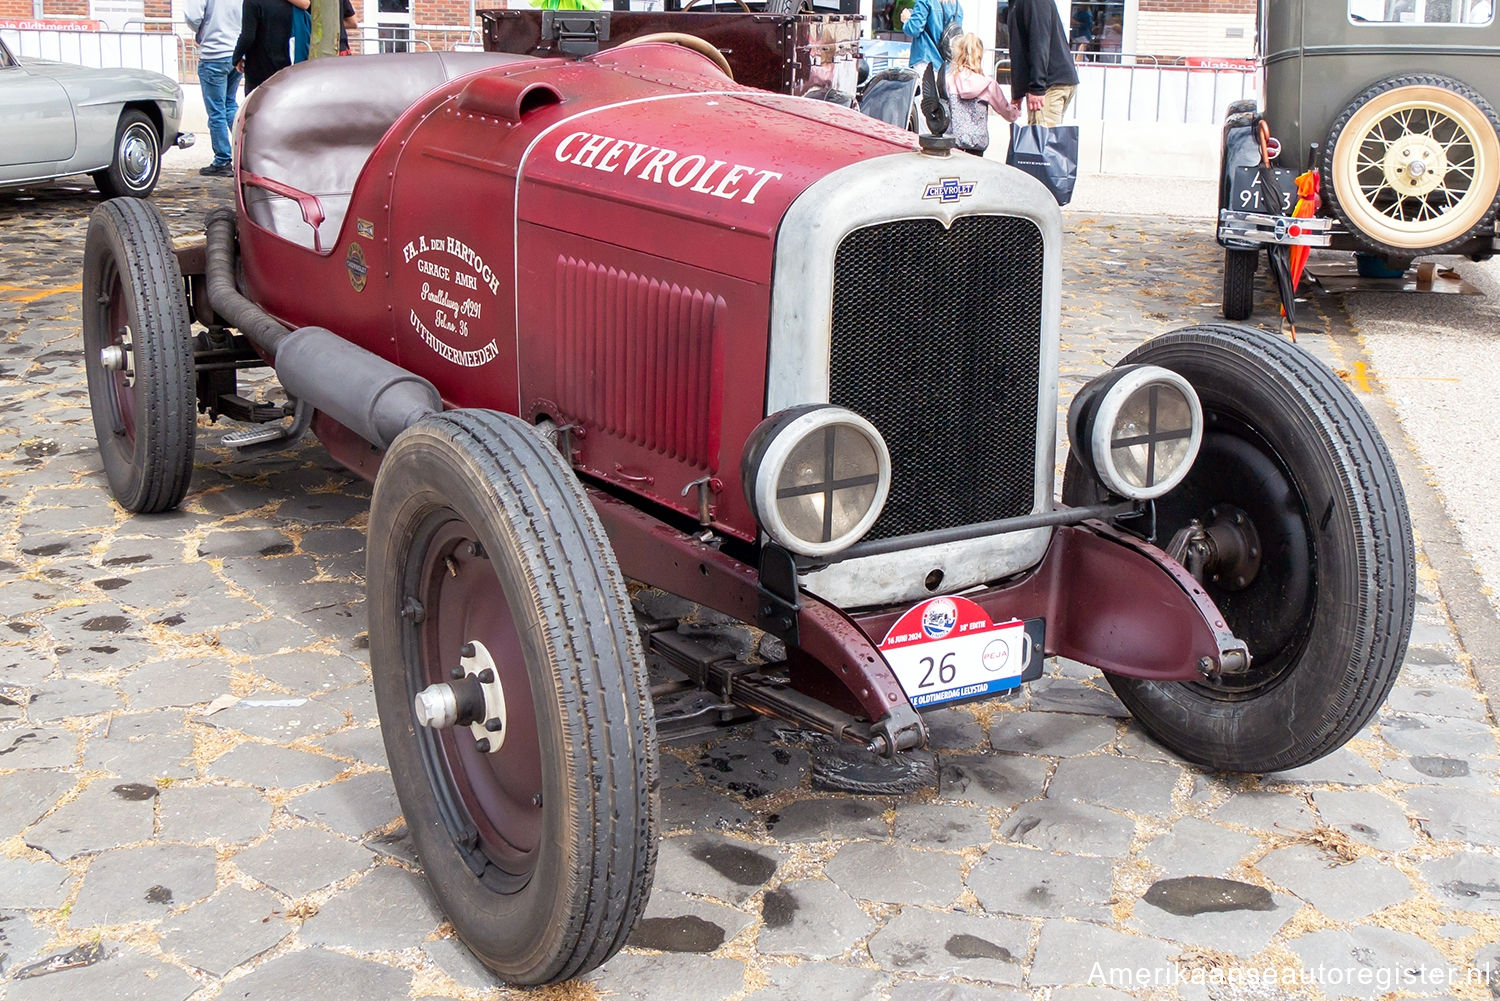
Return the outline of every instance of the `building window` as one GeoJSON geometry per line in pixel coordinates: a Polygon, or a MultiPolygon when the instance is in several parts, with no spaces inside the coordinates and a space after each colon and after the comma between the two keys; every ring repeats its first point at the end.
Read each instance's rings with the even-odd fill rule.
{"type": "Polygon", "coordinates": [[[1494,18],[1494,0],[1349,0],[1348,7],[1350,20],[1357,24],[1465,25],[1470,26],[1483,26],[1492,23],[1494,18]]]}

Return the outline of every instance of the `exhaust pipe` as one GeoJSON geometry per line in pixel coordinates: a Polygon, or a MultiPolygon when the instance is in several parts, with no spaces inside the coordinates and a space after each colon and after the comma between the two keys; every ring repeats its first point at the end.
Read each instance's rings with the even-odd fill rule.
{"type": "Polygon", "coordinates": [[[401,432],[421,418],[443,411],[441,396],[430,382],[320,327],[287,328],[238,291],[234,278],[236,219],[234,209],[220,207],[210,212],[206,224],[206,287],[211,308],[241,332],[256,348],[272,357],[277,376],[289,395],[328,415],[380,449],[387,449],[401,432]]]}

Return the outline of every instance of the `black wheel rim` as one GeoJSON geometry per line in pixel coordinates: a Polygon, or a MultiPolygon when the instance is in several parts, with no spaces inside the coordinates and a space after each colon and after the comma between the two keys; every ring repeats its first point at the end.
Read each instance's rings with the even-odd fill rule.
{"type": "Polygon", "coordinates": [[[544,819],[541,749],[531,683],[517,623],[477,532],[455,511],[445,508],[430,513],[418,527],[407,563],[405,594],[416,596],[417,605],[405,610],[404,648],[409,700],[428,685],[453,680],[450,671],[460,664],[464,643],[481,642],[493,657],[508,711],[503,741],[498,751],[481,752],[468,726],[433,730],[413,725],[420,752],[444,824],[458,852],[482,884],[497,892],[510,893],[524,887],[537,863],[544,819]]]}
{"type": "Polygon", "coordinates": [[[1276,450],[1240,418],[1205,408],[1206,428],[1198,459],[1185,481],[1157,503],[1158,538],[1167,539],[1193,519],[1207,523],[1214,508],[1233,507],[1248,516],[1260,548],[1258,573],[1241,589],[1214,580],[1212,566],[1204,576],[1203,586],[1236,636],[1246,642],[1253,658],[1250,671],[1194,686],[1211,697],[1228,701],[1256,696],[1285,680],[1298,660],[1313,630],[1317,598],[1317,540],[1302,493],[1276,450]]]}

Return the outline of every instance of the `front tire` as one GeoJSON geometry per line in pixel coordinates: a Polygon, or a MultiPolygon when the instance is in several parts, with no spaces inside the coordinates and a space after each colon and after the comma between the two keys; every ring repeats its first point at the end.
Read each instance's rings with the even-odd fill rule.
{"type": "Polygon", "coordinates": [[[138,109],[125,109],[118,120],[112,160],[108,167],[91,175],[98,189],[105,198],[129,197],[144,198],[150,195],[159,181],[162,151],[160,135],[151,119],[138,109]]]}
{"type": "Polygon", "coordinates": [[[486,411],[456,411],[423,420],[400,435],[385,458],[375,485],[368,536],[367,582],[373,683],[393,780],[420,860],[439,901],[459,935],[481,961],[512,984],[541,984],[575,977],[603,963],[621,947],[647,902],[655,861],[656,750],[644,661],[626,588],[599,520],[572,471],[532,429],[514,417],[486,411]],[[493,659],[505,710],[504,728],[480,738],[465,725],[433,730],[417,725],[412,705],[417,692],[451,679],[461,660],[482,649],[493,659]],[[499,749],[487,752],[478,741],[494,738],[499,749]]]}
{"type": "Polygon", "coordinates": [[[1256,250],[1226,249],[1224,253],[1224,266],[1222,300],[1222,311],[1225,318],[1234,321],[1242,321],[1252,316],[1254,300],[1254,280],[1256,275],[1259,255],[1256,250]]]}
{"type": "Polygon", "coordinates": [[[1458,80],[1431,74],[1403,74],[1378,82],[1356,97],[1333,124],[1324,148],[1329,151],[1323,167],[1322,190],[1332,213],[1362,241],[1378,253],[1395,257],[1445,253],[1470,241],[1494,215],[1500,191],[1500,120],[1483,96],[1458,80]]]}
{"type": "Polygon", "coordinates": [[[191,326],[182,279],[165,221],[152,204],[135,199],[115,199],[98,206],[92,214],[86,239],[82,302],[84,361],[96,437],[111,493],[131,513],[156,513],[176,508],[190,485],[196,442],[196,406],[191,326]]]}
{"type": "MultiPolygon", "coordinates": [[[[1404,658],[1415,602],[1414,544],[1404,495],[1388,451],[1365,411],[1342,382],[1308,354],[1275,336],[1247,327],[1209,325],[1173,331],[1132,351],[1119,364],[1155,364],[1180,373],[1196,388],[1205,413],[1205,434],[1198,458],[1185,481],[1157,502],[1157,538],[1163,542],[1192,520],[1236,526],[1250,559],[1205,571],[1204,587],[1236,635],[1247,642],[1253,661],[1249,673],[1210,683],[1168,683],[1107,676],[1116,693],[1153,739],[1190,761],[1228,771],[1265,772],[1297,767],[1330,753],[1356,734],[1385,700],[1404,658]]],[[[1100,500],[1102,487],[1070,460],[1063,495],[1070,505],[1100,500]]]]}

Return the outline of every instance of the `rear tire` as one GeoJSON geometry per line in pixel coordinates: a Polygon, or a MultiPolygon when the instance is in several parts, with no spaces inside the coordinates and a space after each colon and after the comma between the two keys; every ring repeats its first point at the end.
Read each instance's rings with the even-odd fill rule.
{"type": "Polygon", "coordinates": [[[85,249],[82,306],[84,361],[96,438],[111,492],[123,508],[134,513],[157,513],[175,508],[190,486],[196,441],[196,404],[191,326],[182,279],[165,221],[154,206],[138,199],[116,199],[97,206],[90,220],[85,249]],[[123,361],[124,368],[106,367],[103,357],[107,350],[123,361]]]}
{"type": "Polygon", "coordinates": [[[372,673],[390,769],[415,847],[434,892],[460,937],[483,963],[512,984],[538,984],[569,979],[599,966],[622,946],[647,902],[655,862],[656,749],[644,661],[626,588],[599,520],[573,473],[535,431],[514,417],[486,411],[456,411],[423,420],[400,435],[385,458],[376,481],[368,534],[367,583],[372,673]],[[504,726],[481,737],[466,726],[432,729],[417,725],[412,704],[418,691],[453,677],[468,643],[489,651],[504,699],[504,726]],[[478,740],[498,740],[497,750],[487,751],[478,740]]]}
{"type": "Polygon", "coordinates": [[[161,138],[154,123],[141,110],[125,109],[118,120],[111,165],[91,175],[104,198],[129,197],[145,198],[151,194],[160,179],[161,149],[161,138]]]}
{"type": "Polygon", "coordinates": [[[1226,249],[1224,256],[1222,311],[1225,318],[1234,321],[1244,321],[1252,315],[1254,302],[1254,282],[1258,266],[1259,252],[1251,250],[1226,249]]]}
{"type": "MultiPolygon", "coordinates": [[[[1217,684],[1154,682],[1110,675],[1107,680],[1151,737],[1187,760],[1219,769],[1252,772],[1278,771],[1308,763],[1339,748],[1367,722],[1387,696],[1404,658],[1415,601],[1414,544],[1404,495],[1385,444],[1348,387],[1310,355],[1273,335],[1247,327],[1209,325],[1173,331],[1132,351],[1119,364],[1155,364],[1186,376],[1201,398],[1206,426],[1200,455],[1185,481],[1157,502],[1157,538],[1164,541],[1189,523],[1242,514],[1253,525],[1256,566],[1244,571],[1243,580],[1221,579],[1206,571],[1204,587],[1236,635],[1248,643],[1253,662],[1246,675],[1226,676],[1217,684]]],[[[1063,495],[1068,504],[1090,503],[1103,497],[1097,482],[1070,459],[1063,495]]]]}

